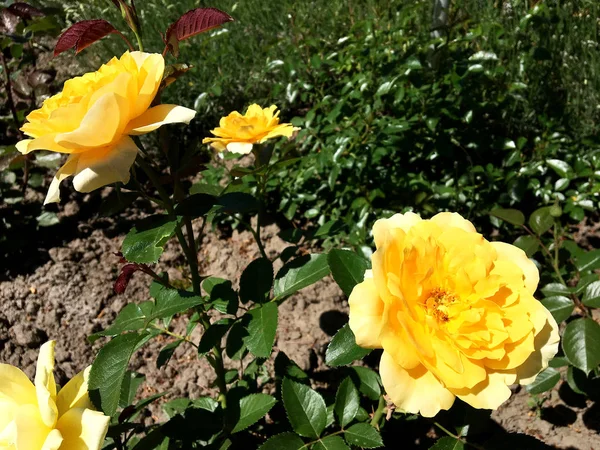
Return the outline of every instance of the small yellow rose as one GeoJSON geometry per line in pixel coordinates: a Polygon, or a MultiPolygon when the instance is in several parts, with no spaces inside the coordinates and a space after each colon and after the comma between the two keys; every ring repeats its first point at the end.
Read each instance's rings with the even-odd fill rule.
{"type": "Polygon", "coordinates": [[[203,143],[210,143],[212,147],[219,151],[227,150],[233,153],[242,154],[248,154],[252,151],[253,144],[260,144],[270,139],[282,136],[291,137],[294,131],[299,129],[288,123],[279,124],[279,111],[275,112],[277,107],[274,105],[264,109],[257,104],[253,104],[248,107],[245,115],[242,116],[239,112],[235,111],[220,120],[220,126],[210,131],[216,138],[204,138],[203,143]]]}
{"type": "Polygon", "coordinates": [[[512,394],[508,386],[515,383],[530,384],[557,352],[559,339],[557,324],[545,307],[533,297],[539,281],[538,270],[521,249],[505,243],[488,241],[478,234],[471,223],[455,213],[441,213],[426,221],[413,212],[377,221],[372,229],[377,249],[372,257],[372,271],[366,272],[364,281],[356,286],[350,296],[350,325],[359,346],[384,349],[379,368],[383,384],[388,394],[400,410],[432,417],[442,409],[449,409],[457,397],[476,408],[496,409],[512,394]]]}
{"type": "Polygon", "coordinates": [[[38,359],[34,385],[21,370],[10,365],[0,363],[0,449],[11,450],[100,450],[109,425],[110,417],[94,410],[87,393],[89,368],[77,375],[58,392],[53,373],[55,341],[49,341],[41,347],[38,359]]]}
{"type": "Polygon", "coordinates": [[[150,107],[159,89],[165,66],[163,57],[159,54],[150,54],[139,52],[126,52],[120,59],[114,58],[98,70],[66,81],[62,92],[45,100],[41,108],[30,113],[21,130],[33,139],[25,139],[17,144],[17,149],[25,154],[35,150],[46,150],[69,154],[69,158],[56,174],[51,184],[44,204],[60,201],[59,185],[62,180],[74,175],[73,185],[78,192],[88,192],[114,182],[129,182],[130,169],[138,153],[138,148],[129,136],[148,133],[165,124],[174,123],[189,123],[196,111],[181,106],[164,104],[150,107]]]}

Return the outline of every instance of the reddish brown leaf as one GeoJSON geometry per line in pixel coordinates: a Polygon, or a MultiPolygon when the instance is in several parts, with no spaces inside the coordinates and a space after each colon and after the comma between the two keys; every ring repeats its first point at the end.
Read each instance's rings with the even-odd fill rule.
{"type": "Polygon", "coordinates": [[[8,10],[8,7],[0,11],[0,31],[11,34],[15,32],[17,26],[20,21],[18,16],[8,10]]]}
{"type": "Polygon", "coordinates": [[[218,27],[227,22],[235,20],[231,16],[226,13],[215,8],[197,8],[187,12],[183,15],[167,29],[165,43],[176,57],[178,54],[178,43],[200,33],[205,32],[218,27]]]}
{"type": "Polygon", "coordinates": [[[121,268],[121,272],[116,281],[114,285],[113,289],[116,294],[120,294],[124,293],[132,277],[135,272],[142,269],[136,264],[127,264],[121,268]]]}
{"type": "Polygon", "coordinates": [[[26,3],[22,2],[17,2],[10,5],[7,9],[12,13],[24,19],[30,19],[36,16],[44,16],[44,14],[41,10],[26,3]]]}
{"type": "Polygon", "coordinates": [[[54,56],[73,48],[77,54],[90,45],[111,33],[118,33],[114,26],[105,20],[101,19],[94,20],[85,20],[76,23],[66,30],[59,38],[54,51],[54,56]]]}

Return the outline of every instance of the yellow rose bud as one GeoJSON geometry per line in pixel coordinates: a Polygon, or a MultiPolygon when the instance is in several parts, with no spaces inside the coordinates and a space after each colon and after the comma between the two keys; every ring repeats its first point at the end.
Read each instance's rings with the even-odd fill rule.
{"type": "Polygon", "coordinates": [[[114,58],[98,70],[66,81],[62,92],[45,100],[41,108],[30,113],[21,130],[33,139],[26,139],[17,143],[17,149],[25,154],[35,150],[46,150],[69,154],[69,158],[56,174],[51,184],[44,204],[60,201],[59,185],[62,180],[74,175],[73,185],[78,192],[88,192],[111,183],[129,181],[131,167],[138,153],[138,148],[129,136],[144,134],[170,123],[188,123],[195,116],[195,111],[184,107],[166,104],[150,107],[159,89],[165,66],[163,57],[159,54],[150,54],[139,52],[126,52],[120,59],[114,58]]]}
{"type": "Polygon", "coordinates": [[[210,143],[212,147],[219,151],[227,150],[233,153],[242,154],[250,154],[254,143],[260,144],[270,139],[282,136],[291,137],[294,131],[299,129],[288,123],[279,124],[279,111],[275,112],[277,107],[274,105],[264,109],[257,104],[253,104],[248,107],[245,115],[242,116],[239,112],[235,111],[220,120],[219,127],[210,131],[217,138],[204,138],[203,143],[210,143]]]}
{"type": "Polygon", "coordinates": [[[412,212],[377,221],[372,229],[377,249],[372,256],[372,271],[366,272],[364,281],[356,286],[350,296],[350,325],[358,345],[370,348],[384,348],[379,369],[383,384],[389,396],[400,410],[429,417],[450,408],[457,397],[476,408],[496,409],[512,394],[508,386],[515,383],[530,384],[558,351],[558,326],[548,310],[533,296],[539,281],[539,271],[520,248],[505,243],[488,241],[478,234],[471,223],[455,213],[441,213],[426,221],[412,212]]]}
{"type": "Polygon", "coordinates": [[[77,375],[57,392],[53,373],[55,341],[49,341],[41,347],[38,359],[34,385],[21,370],[10,365],[0,363],[0,448],[14,450],[100,450],[109,425],[110,417],[94,410],[88,396],[88,381],[89,368],[77,375]]]}

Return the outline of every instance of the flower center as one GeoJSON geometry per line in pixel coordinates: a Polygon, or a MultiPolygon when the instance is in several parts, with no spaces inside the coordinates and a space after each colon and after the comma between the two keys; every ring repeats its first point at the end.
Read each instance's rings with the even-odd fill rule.
{"type": "Polygon", "coordinates": [[[457,297],[453,294],[445,291],[439,288],[434,288],[429,294],[424,303],[424,305],[427,311],[428,315],[432,316],[439,322],[449,322],[449,305],[457,301],[457,297]]]}

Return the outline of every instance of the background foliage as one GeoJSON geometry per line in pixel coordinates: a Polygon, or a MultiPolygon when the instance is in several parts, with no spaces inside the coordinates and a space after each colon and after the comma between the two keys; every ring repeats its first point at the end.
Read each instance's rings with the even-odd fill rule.
{"type": "MultiPolygon", "coordinates": [[[[261,290],[243,283],[237,293],[226,280],[204,279],[204,297],[172,287],[153,285],[151,303],[127,306],[105,336],[117,336],[103,349],[105,356],[116,348],[123,357],[118,373],[98,373],[92,384],[98,387],[103,409],[122,414],[113,426],[115,441],[123,430],[128,431],[133,448],[150,448],[167,440],[183,448],[191,442],[215,442],[222,422],[234,443],[248,426],[261,433],[266,412],[277,419],[266,428],[278,434],[271,448],[298,448],[310,441],[317,448],[343,448],[346,444],[366,447],[379,445],[381,437],[363,426],[385,422],[368,414],[376,409],[381,390],[376,374],[359,368],[347,369],[335,395],[328,399],[310,388],[306,375],[290,361],[275,361],[275,379],[267,379],[262,358],[270,355],[278,314],[266,299],[280,300],[330,272],[347,295],[361,278],[372,243],[369,231],[376,218],[412,209],[426,216],[442,210],[454,210],[473,220],[480,232],[521,246],[541,266],[542,282],[538,296],[562,326],[562,352],[529,389],[536,396],[550,390],[563,375],[575,393],[597,394],[600,328],[594,318],[594,309],[600,306],[600,251],[584,248],[573,238],[574,226],[585,220],[596,221],[599,197],[600,145],[597,138],[600,92],[597,1],[487,2],[464,0],[453,2],[448,27],[432,38],[430,1],[243,1],[137,0],[148,49],[162,49],[158,32],[191,7],[210,6],[229,12],[237,21],[181,45],[183,56],[194,68],[165,92],[163,100],[194,107],[200,114],[173,151],[209,153],[199,143],[222,115],[253,103],[279,105],[284,119],[302,128],[294,142],[276,144],[268,176],[221,164],[204,168],[201,181],[191,188],[191,194],[213,196],[197,218],[211,210],[216,223],[239,226],[240,217],[256,209],[248,195],[257,193],[257,178],[266,176],[267,212],[282,224],[282,237],[291,243],[320,241],[326,248],[342,244],[355,249],[310,256],[279,276],[270,275],[261,290]],[[231,403],[240,407],[226,412],[214,399],[177,400],[164,406],[171,420],[138,440],[136,425],[129,424],[146,404],[144,400],[124,414],[139,384],[126,370],[128,355],[168,324],[172,315],[200,306],[233,316],[208,326],[198,351],[204,355],[227,333],[228,356],[240,357],[236,350],[256,356],[244,374],[229,374],[231,403]],[[204,420],[216,427],[172,439],[171,429],[204,420]],[[277,386],[276,396],[252,393],[261,379],[277,386]],[[239,318],[229,312],[250,299],[257,306],[239,318]],[[121,391],[100,392],[112,377],[122,380],[121,391]],[[269,330],[267,342],[252,338],[259,330],[269,330]],[[229,187],[224,193],[213,187],[224,178],[229,187]]],[[[128,261],[143,264],[156,261],[178,224],[162,215],[155,224],[131,231],[122,250],[128,261]],[[144,244],[144,254],[130,254],[131,244],[144,244]]],[[[51,2],[43,0],[37,6],[63,8],[57,20],[69,24],[79,20],[103,17],[124,29],[120,15],[109,0],[51,2]]],[[[344,327],[332,342],[326,361],[334,368],[364,357],[344,327]]],[[[1,166],[3,203],[18,200],[25,164],[19,161],[1,166]]],[[[122,51],[120,40],[109,38],[81,55],[91,67],[122,51]]],[[[11,55],[15,81],[30,61],[21,42],[3,40],[4,55],[11,55]]],[[[4,154],[14,153],[15,125],[3,103],[4,154]]],[[[43,189],[43,169],[58,162],[41,158],[32,163],[40,175],[28,183],[31,189],[43,189]]],[[[248,280],[266,272],[259,259],[246,269],[248,280]]],[[[37,216],[39,226],[55,224],[56,216],[37,216]]],[[[435,448],[461,448],[450,436],[435,448]]],[[[30,102],[23,104],[17,123],[36,100],[35,92],[30,102]]],[[[470,411],[451,419],[455,431],[470,411]]],[[[200,320],[198,313],[191,320],[188,335],[200,320]]],[[[175,348],[164,348],[163,364],[175,348]]],[[[382,429],[384,439],[393,432],[382,429]]]]}

